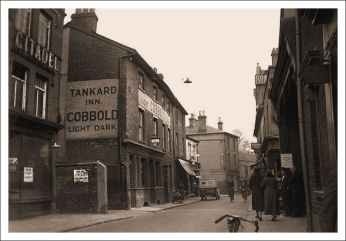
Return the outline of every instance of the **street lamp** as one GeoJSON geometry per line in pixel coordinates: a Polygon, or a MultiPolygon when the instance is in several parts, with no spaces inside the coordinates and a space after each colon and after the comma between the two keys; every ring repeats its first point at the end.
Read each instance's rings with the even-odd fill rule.
{"type": "Polygon", "coordinates": [[[188,79],[190,78],[188,78],[183,82],[187,84],[189,84],[193,82],[188,79]]]}

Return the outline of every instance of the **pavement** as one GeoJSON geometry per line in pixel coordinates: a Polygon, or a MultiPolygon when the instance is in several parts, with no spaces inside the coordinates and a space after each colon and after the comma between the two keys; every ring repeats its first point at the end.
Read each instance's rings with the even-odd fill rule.
{"type": "Polygon", "coordinates": [[[10,220],[8,224],[9,232],[67,232],[82,228],[114,221],[128,219],[143,215],[149,212],[155,212],[193,203],[200,201],[200,198],[190,197],[182,203],[169,203],[150,205],[146,207],[135,208],[131,208],[131,210],[108,210],[108,214],[54,214],[44,215],[36,217],[26,219],[14,220],[10,220]]]}
{"type": "MultiPolygon", "coordinates": [[[[88,227],[99,224],[107,223],[119,220],[129,219],[144,215],[149,212],[156,212],[194,203],[200,201],[200,198],[190,197],[182,203],[169,203],[150,205],[146,207],[132,208],[129,210],[109,210],[107,214],[49,214],[27,219],[15,220],[10,220],[8,224],[9,232],[67,232],[76,230],[81,228],[88,227]]],[[[306,217],[286,217],[282,215],[278,215],[278,221],[271,221],[271,215],[263,215],[263,221],[259,221],[260,232],[306,232],[306,217]]],[[[255,218],[256,214],[252,209],[251,204],[251,195],[247,200],[248,204],[247,216],[244,218],[251,219],[255,218]]],[[[243,201],[240,196],[234,201],[243,201]]],[[[241,224],[247,225],[245,222],[241,224]]]]}

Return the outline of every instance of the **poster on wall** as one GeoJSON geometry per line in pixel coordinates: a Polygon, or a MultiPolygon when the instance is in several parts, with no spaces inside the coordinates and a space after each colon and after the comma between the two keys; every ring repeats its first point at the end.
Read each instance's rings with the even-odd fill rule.
{"type": "Polygon", "coordinates": [[[85,169],[81,169],[79,170],[74,170],[74,183],[79,182],[88,182],[88,173],[85,169]]]}
{"type": "Polygon", "coordinates": [[[99,80],[76,81],[67,83],[66,100],[65,129],[67,139],[85,139],[111,137],[117,137],[118,131],[117,127],[118,125],[118,91],[119,93],[118,84],[118,79],[103,79],[99,80]]]}
{"type": "Polygon", "coordinates": [[[18,160],[17,157],[9,157],[9,171],[11,172],[15,172],[17,169],[18,164],[18,160]]]}
{"type": "Polygon", "coordinates": [[[292,168],[293,166],[293,162],[292,153],[284,153],[286,154],[281,154],[281,167],[288,168],[292,168]]]}
{"type": "Polygon", "coordinates": [[[33,168],[31,167],[24,167],[24,182],[28,182],[32,183],[33,181],[33,168]]]}

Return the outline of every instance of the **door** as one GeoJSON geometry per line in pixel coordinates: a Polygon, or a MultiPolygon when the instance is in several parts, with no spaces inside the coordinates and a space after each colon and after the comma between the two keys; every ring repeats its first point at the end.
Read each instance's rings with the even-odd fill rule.
{"type": "Polygon", "coordinates": [[[108,209],[122,209],[122,188],[123,186],[121,180],[122,180],[122,176],[121,167],[119,166],[107,166],[107,185],[108,205],[108,209]]]}
{"type": "Polygon", "coordinates": [[[163,176],[164,182],[164,202],[167,203],[168,201],[169,196],[168,183],[168,168],[166,167],[164,167],[164,178],[163,176]]]}

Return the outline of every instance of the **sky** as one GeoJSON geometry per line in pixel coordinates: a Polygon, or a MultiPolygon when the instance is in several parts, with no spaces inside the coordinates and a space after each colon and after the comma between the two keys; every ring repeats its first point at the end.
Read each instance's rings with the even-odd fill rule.
{"type": "MultiPolygon", "coordinates": [[[[278,47],[279,17],[280,9],[274,9],[136,9],[95,8],[98,18],[97,33],[137,50],[150,66],[157,68],[159,73],[163,74],[165,81],[188,113],[186,120],[186,126],[191,113],[198,114],[202,109],[207,117],[207,124],[216,128],[219,116],[223,123],[223,130],[229,132],[235,129],[240,129],[249,140],[254,141],[253,134],[256,111],[256,106],[253,94],[255,73],[257,61],[264,70],[271,64],[271,49],[278,47]],[[193,84],[183,84],[187,77],[191,80],[193,84]]],[[[65,23],[69,22],[75,8],[66,9],[65,23]]]]}

